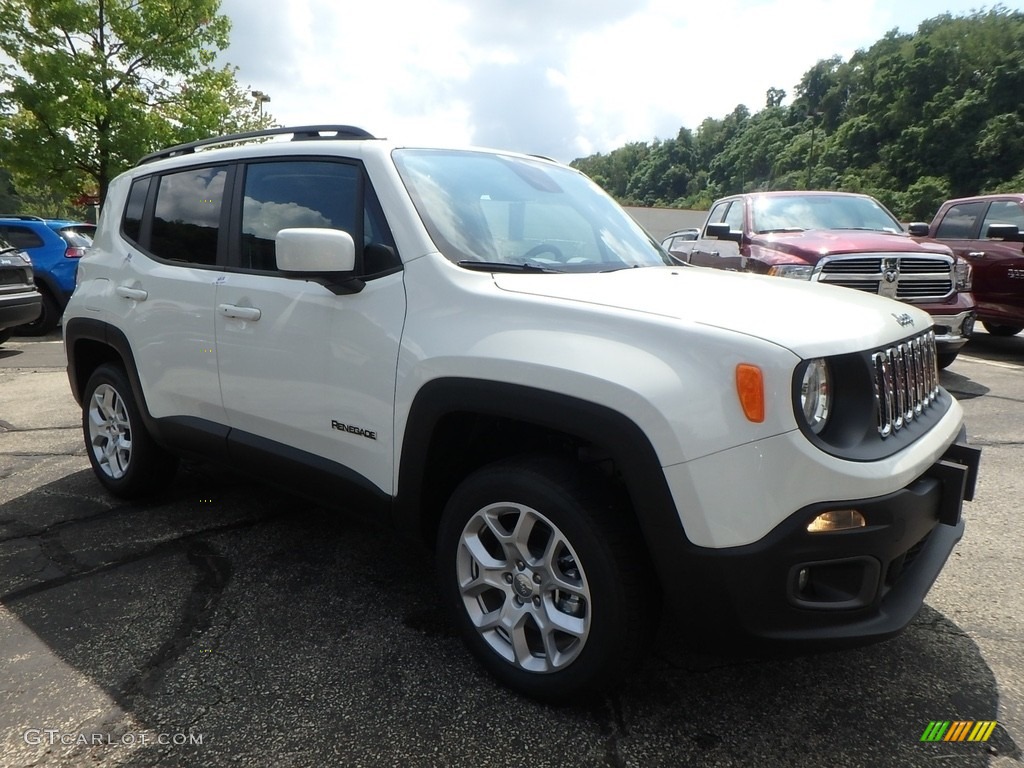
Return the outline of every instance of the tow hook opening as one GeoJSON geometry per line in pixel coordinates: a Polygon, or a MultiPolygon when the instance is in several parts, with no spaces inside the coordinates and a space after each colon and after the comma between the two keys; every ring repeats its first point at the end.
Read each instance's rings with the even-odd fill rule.
{"type": "Polygon", "coordinates": [[[857,557],[847,559],[797,564],[790,570],[788,591],[791,602],[800,607],[822,610],[844,610],[862,608],[871,603],[880,588],[881,564],[873,557],[857,557]]]}

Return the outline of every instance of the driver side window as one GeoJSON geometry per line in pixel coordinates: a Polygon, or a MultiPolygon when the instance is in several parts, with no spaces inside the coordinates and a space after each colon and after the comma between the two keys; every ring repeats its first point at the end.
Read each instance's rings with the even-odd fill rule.
{"type": "Polygon", "coordinates": [[[257,271],[276,271],[276,236],[280,230],[288,228],[328,228],[342,230],[350,234],[363,255],[364,275],[391,270],[399,265],[393,241],[376,198],[364,180],[361,166],[351,163],[323,160],[252,163],[246,168],[241,219],[240,267],[257,271]]]}

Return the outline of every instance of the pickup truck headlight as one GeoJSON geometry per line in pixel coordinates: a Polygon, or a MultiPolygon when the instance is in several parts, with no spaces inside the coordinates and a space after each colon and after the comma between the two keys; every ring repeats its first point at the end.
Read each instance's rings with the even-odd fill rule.
{"type": "Polygon", "coordinates": [[[958,291],[968,291],[972,289],[973,275],[973,270],[971,264],[965,260],[961,259],[957,259],[955,266],[956,287],[958,291]]]}
{"type": "Polygon", "coordinates": [[[808,362],[804,369],[800,389],[800,403],[802,407],[802,414],[807,425],[814,434],[819,434],[825,427],[829,419],[831,408],[831,385],[828,365],[824,359],[817,358],[808,362]]]}
{"type": "Polygon", "coordinates": [[[779,264],[771,267],[768,272],[769,275],[789,278],[794,279],[810,280],[813,273],[813,266],[806,264],[779,264]]]}

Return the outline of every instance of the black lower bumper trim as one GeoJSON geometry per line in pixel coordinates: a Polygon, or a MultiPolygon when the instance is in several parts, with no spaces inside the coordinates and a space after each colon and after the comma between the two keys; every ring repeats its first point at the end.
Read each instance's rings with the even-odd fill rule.
{"type": "Polygon", "coordinates": [[[918,612],[927,593],[965,529],[960,514],[962,501],[973,496],[980,450],[957,444],[921,477],[903,489],[881,497],[812,505],[798,511],[759,541],[745,546],[717,550],[691,546],[679,557],[666,592],[678,617],[714,617],[694,627],[710,627],[710,634],[726,640],[742,636],[789,643],[854,644],[886,639],[902,631],[918,612]],[[828,533],[808,533],[808,523],[823,512],[852,509],[862,513],[866,526],[828,533]]]}

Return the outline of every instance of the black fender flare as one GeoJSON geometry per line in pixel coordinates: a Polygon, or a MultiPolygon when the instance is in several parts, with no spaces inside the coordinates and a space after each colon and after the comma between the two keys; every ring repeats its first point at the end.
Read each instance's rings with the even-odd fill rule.
{"type": "Polygon", "coordinates": [[[657,568],[662,558],[678,551],[679,544],[687,540],[676,506],[657,455],[648,437],[631,418],[611,408],[569,395],[527,386],[487,380],[452,377],[432,380],[423,386],[414,398],[404,430],[394,511],[396,524],[403,530],[416,530],[429,541],[430,531],[424,529],[425,511],[422,500],[434,429],[445,415],[462,412],[511,419],[574,436],[606,450],[623,478],[637,520],[657,568]]]}

